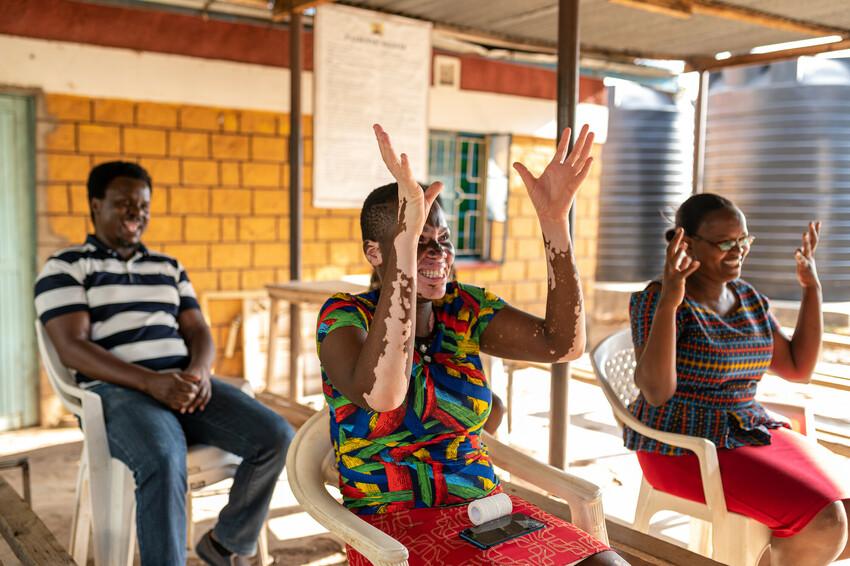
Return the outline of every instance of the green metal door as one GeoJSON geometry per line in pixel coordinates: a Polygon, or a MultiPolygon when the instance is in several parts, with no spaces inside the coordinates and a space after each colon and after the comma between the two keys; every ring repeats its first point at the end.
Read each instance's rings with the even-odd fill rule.
{"type": "Polygon", "coordinates": [[[0,95],[0,432],[38,424],[37,404],[38,372],[34,331],[33,285],[35,277],[36,245],[34,194],[35,190],[33,159],[34,147],[33,102],[28,96],[0,95]]]}

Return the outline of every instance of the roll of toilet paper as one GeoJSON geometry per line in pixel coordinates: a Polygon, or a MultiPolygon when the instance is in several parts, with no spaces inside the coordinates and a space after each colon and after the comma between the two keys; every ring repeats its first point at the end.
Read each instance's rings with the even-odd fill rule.
{"type": "Polygon", "coordinates": [[[468,515],[471,522],[476,526],[495,519],[512,514],[512,503],[508,495],[504,493],[500,493],[473,501],[468,507],[468,515]]]}

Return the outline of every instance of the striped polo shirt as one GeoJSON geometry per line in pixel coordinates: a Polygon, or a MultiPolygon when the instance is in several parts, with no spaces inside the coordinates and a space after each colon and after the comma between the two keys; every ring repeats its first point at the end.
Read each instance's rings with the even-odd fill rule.
{"type": "MultiPolygon", "coordinates": [[[[38,278],[35,287],[35,303],[37,314],[43,324],[60,315],[85,310],[90,314],[91,340],[120,359],[155,371],[184,370],[189,361],[188,348],[178,330],[178,315],[186,309],[199,308],[193,288],[182,265],[173,257],[148,251],[142,244],[130,259],[125,260],[93,235],[89,235],[84,244],[59,251],[48,260],[38,278]]],[[[76,376],[78,382],[93,381],[79,372],[76,376]]]]}

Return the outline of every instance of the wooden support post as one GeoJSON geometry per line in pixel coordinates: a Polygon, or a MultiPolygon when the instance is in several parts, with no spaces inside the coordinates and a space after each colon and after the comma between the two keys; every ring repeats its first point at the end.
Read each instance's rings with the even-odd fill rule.
{"type": "MultiPolygon", "coordinates": [[[[568,126],[575,127],[579,87],[579,0],[560,0],[558,16],[557,110],[557,120],[558,134],[556,138],[556,145],[561,132],[568,126]]],[[[550,390],[550,425],[549,462],[552,466],[563,469],[567,463],[568,409],[569,365],[565,363],[552,364],[550,390]]],[[[570,229],[571,237],[574,229],[575,213],[574,208],[570,212],[570,229]]],[[[570,150],[574,143],[570,140],[570,150]]]]}
{"type": "Polygon", "coordinates": [[[707,107],[709,80],[709,71],[700,71],[698,96],[697,97],[694,112],[694,134],[692,186],[692,191],[694,194],[703,192],[704,161],[705,157],[705,141],[707,117],[707,107]]]}
{"type": "MultiPolygon", "coordinates": [[[[301,279],[301,262],[302,240],[301,236],[302,210],[302,178],[303,158],[301,85],[302,75],[302,14],[292,9],[290,16],[290,116],[289,151],[290,175],[289,180],[290,226],[290,280],[297,281],[301,279]]],[[[290,307],[289,398],[297,403],[303,392],[303,374],[300,362],[301,342],[301,308],[297,302],[291,302],[290,307]]]]}

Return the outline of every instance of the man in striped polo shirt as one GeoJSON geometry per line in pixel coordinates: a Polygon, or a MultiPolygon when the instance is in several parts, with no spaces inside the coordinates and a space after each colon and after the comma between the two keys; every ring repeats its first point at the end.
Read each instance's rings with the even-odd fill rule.
{"type": "Polygon", "coordinates": [[[91,171],[88,181],[88,195],[95,232],[81,245],[62,250],[49,259],[39,277],[35,288],[37,312],[64,365],[75,370],[78,383],[102,396],[110,453],[131,468],[136,482],[137,534],[142,566],[184,566],[186,558],[186,444],[199,443],[216,446],[244,458],[234,478],[227,506],[221,512],[216,526],[202,537],[196,551],[209,565],[249,564],[247,557],[253,554],[293,432],[286,421],[236,388],[210,377],[215,348],[186,272],[175,258],[149,251],[140,241],[150,216],[152,182],[147,172],[137,164],[118,161],[100,164],[91,171]]]}

